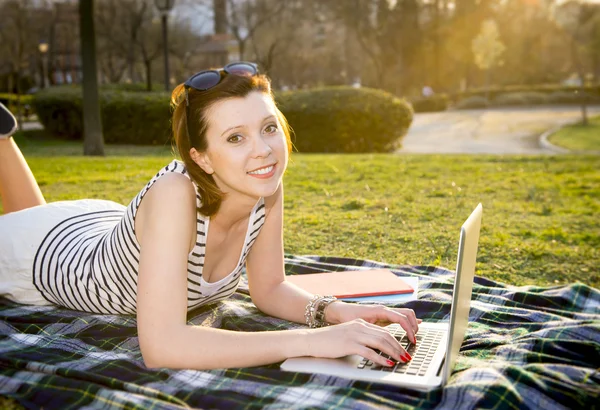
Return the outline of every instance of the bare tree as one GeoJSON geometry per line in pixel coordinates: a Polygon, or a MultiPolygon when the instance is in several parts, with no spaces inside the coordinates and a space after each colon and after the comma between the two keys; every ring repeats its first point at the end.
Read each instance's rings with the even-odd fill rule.
{"type": "Polygon", "coordinates": [[[589,43],[593,44],[586,35],[586,28],[594,18],[595,14],[594,11],[598,10],[595,5],[575,0],[571,0],[561,6],[562,12],[557,21],[563,28],[567,34],[570,49],[572,65],[577,73],[579,84],[581,100],[582,125],[588,125],[587,103],[587,93],[585,88],[586,82],[586,71],[584,61],[584,56],[588,52],[589,43]]]}
{"type": "Polygon", "coordinates": [[[147,19],[141,27],[139,36],[135,42],[137,49],[140,53],[142,61],[144,65],[146,76],[146,87],[148,91],[152,90],[152,63],[161,56],[163,52],[163,48],[162,31],[159,22],[152,19],[147,19]]]}
{"type": "Polygon", "coordinates": [[[151,24],[152,16],[152,7],[147,0],[101,0],[98,5],[96,12],[98,23],[98,33],[100,41],[99,54],[102,55],[101,64],[103,71],[112,82],[118,82],[126,70],[131,81],[135,79],[136,50],[140,45],[140,37],[145,29],[144,25],[151,24]]]}
{"type": "Polygon", "coordinates": [[[340,21],[352,31],[363,52],[372,64],[373,72],[370,80],[374,86],[400,92],[408,83],[417,52],[422,43],[421,29],[419,20],[422,4],[416,0],[349,0],[341,2],[331,0],[326,3],[335,13],[340,21]]]}
{"type": "Polygon", "coordinates": [[[247,38],[254,59],[265,73],[270,73],[277,60],[297,58],[297,52],[308,45],[301,33],[304,24],[311,21],[315,13],[313,1],[291,0],[284,2],[276,0],[262,0],[260,6],[254,9],[254,13],[261,13],[260,7],[270,9],[280,7],[276,15],[271,16],[271,20],[255,27],[252,35],[247,38]]]}
{"type": "Polygon", "coordinates": [[[227,0],[228,16],[228,27],[232,34],[238,42],[239,55],[241,60],[244,60],[246,53],[246,46],[249,40],[252,39],[258,29],[269,22],[271,22],[280,15],[288,6],[291,2],[282,1],[271,2],[267,0],[227,0]]]}
{"type": "Polygon", "coordinates": [[[22,90],[22,81],[23,75],[31,75],[35,70],[35,66],[31,66],[32,61],[38,61],[36,56],[39,33],[40,14],[35,14],[32,2],[28,0],[19,1],[15,0],[0,2],[0,15],[2,15],[2,24],[0,24],[0,58],[7,67],[9,72],[8,81],[8,88],[10,92],[16,89],[17,99],[17,114],[20,127],[23,121],[20,96],[26,90],[22,90]]]}

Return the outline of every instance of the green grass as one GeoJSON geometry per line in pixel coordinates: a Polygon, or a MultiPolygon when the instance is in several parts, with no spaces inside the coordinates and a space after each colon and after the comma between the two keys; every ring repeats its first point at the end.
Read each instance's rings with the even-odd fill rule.
{"type": "MultiPolygon", "coordinates": [[[[285,249],[287,253],[333,255],[371,259],[396,264],[439,265],[451,268],[455,266],[459,227],[479,201],[483,203],[484,214],[477,268],[477,274],[515,285],[532,284],[545,286],[579,281],[599,288],[600,235],[600,156],[503,156],[437,155],[322,155],[294,154],[285,177],[285,249]]],[[[22,148],[48,201],[84,198],[104,198],[127,204],[157,171],[171,159],[169,148],[107,147],[108,157],[83,157],[80,143],[63,144],[65,156],[59,155],[63,149],[58,142],[36,142],[19,138],[22,148]]]]}
{"type": "Polygon", "coordinates": [[[549,141],[553,144],[574,151],[595,151],[600,152],[600,116],[589,118],[589,123],[586,127],[580,123],[566,126],[561,129],[549,137],[549,141]]]}
{"type": "MultiPolygon", "coordinates": [[[[484,213],[476,274],[515,285],[530,284],[548,286],[579,281],[595,287],[600,286],[600,156],[483,156],[461,155],[321,155],[293,154],[285,179],[285,248],[287,253],[333,255],[377,260],[397,264],[439,265],[453,268],[456,262],[459,227],[479,201],[483,203],[484,213]]],[[[172,158],[169,147],[148,147],[108,146],[106,158],[81,156],[81,144],[46,140],[38,133],[26,133],[17,139],[48,201],[84,198],[101,198],[127,204],[157,171],[172,158]]],[[[0,397],[0,408],[23,408],[13,400],[0,397]]]]}

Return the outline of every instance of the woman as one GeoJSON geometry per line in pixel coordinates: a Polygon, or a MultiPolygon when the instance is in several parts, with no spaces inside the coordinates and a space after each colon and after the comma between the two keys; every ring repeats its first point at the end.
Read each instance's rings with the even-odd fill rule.
{"type": "Polygon", "coordinates": [[[352,304],[310,294],[285,281],[283,243],[283,177],[291,147],[288,123],[276,107],[268,78],[260,74],[253,63],[238,62],[217,70],[200,71],[172,92],[172,131],[182,161],[173,161],[157,173],[127,207],[110,201],[96,200],[63,201],[47,204],[15,142],[9,137],[0,140],[0,190],[6,215],[0,216],[0,293],[16,302],[34,304],[57,304],[68,308],[95,313],[136,314],[141,353],[147,367],[208,369],[264,365],[297,356],[339,357],[355,353],[386,367],[410,360],[410,356],[386,330],[374,323],[398,322],[414,342],[419,323],[412,310],[352,304]],[[246,333],[186,325],[186,313],[195,307],[221,300],[235,292],[245,262],[252,301],[266,314],[309,325],[308,329],[246,333]],[[376,348],[390,357],[378,355],[376,348]]]}

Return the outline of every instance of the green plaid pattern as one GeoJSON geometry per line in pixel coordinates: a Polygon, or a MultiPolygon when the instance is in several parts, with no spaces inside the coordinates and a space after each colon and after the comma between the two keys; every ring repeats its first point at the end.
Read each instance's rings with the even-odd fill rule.
{"type": "MultiPolygon", "coordinates": [[[[446,386],[427,393],[379,384],[348,380],[342,378],[280,371],[278,364],[263,367],[206,371],[184,370],[149,370],[144,366],[138,345],[135,317],[81,313],[61,308],[21,306],[0,298],[0,394],[14,398],[27,408],[66,409],[87,408],[110,409],[240,408],[251,409],[332,408],[371,409],[377,408],[504,409],[539,409],[596,408],[600,392],[600,291],[579,283],[548,288],[534,287],[513,287],[476,276],[470,314],[470,325],[451,379],[446,386]]],[[[420,277],[419,299],[404,304],[416,311],[418,317],[432,321],[449,320],[453,272],[442,268],[421,266],[392,266],[370,261],[327,257],[286,255],[287,274],[301,274],[310,272],[388,267],[399,275],[420,277]]],[[[188,316],[189,323],[232,330],[255,331],[297,328],[302,326],[263,315],[252,304],[244,281],[239,290],[228,300],[192,311],[188,316]]]]}

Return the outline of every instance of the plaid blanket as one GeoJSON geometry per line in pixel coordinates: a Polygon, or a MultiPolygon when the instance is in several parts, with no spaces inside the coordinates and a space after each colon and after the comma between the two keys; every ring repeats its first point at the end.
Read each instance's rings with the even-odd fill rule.
{"type": "MultiPolygon", "coordinates": [[[[512,287],[476,276],[470,314],[470,325],[451,379],[446,386],[427,393],[385,385],[325,376],[280,372],[278,364],[261,367],[207,371],[185,370],[149,370],[144,366],[138,345],[135,317],[85,314],[61,308],[20,306],[0,299],[0,394],[14,398],[27,408],[65,409],[86,408],[170,409],[175,408],[350,408],[354,409],[395,408],[480,408],[513,409],[535,408],[550,409],[574,408],[589,409],[598,406],[600,390],[600,291],[582,284],[546,288],[536,287],[512,287]]],[[[286,268],[289,274],[336,270],[388,267],[400,275],[420,277],[418,300],[405,303],[417,312],[418,317],[432,321],[447,320],[449,316],[453,272],[442,268],[413,266],[391,266],[369,261],[335,258],[287,255],[286,268]]],[[[294,328],[301,326],[263,315],[253,305],[244,284],[231,299],[190,312],[188,319],[191,324],[234,330],[255,331],[294,328]]]]}

